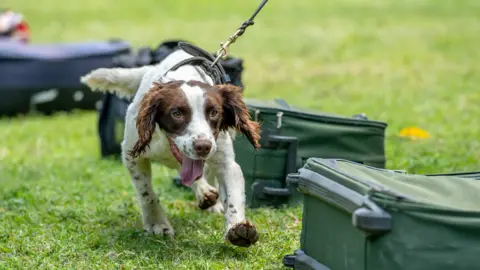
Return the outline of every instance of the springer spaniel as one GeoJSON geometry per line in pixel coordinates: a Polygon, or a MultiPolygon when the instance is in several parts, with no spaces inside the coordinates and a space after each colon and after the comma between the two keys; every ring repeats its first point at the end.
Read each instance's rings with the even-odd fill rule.
{"type": "Polygon", "coordinates": [[[245,217],[245,186],[242,170],[235,160],[233,144],[234,129],[244,134],[255,148],[259,148],[260,130],[258,123],[250,120],[248,112],[243,100],[241,88],[229,84],[217,85],[202,69],[192,65],[184,65],[175,70],[170,70],[176,63],[193,56],[182,50],[177,50],[157,65],[134,68],[103,68],[97,69],[82,77],[81,82],[87,85],[93,90],[113,92],[120,96],[135,96],[126,113],[124,137],[122,144],[122,160],[130,175],[132,183],[135,188],[142,211],[143,227],[149,233],[170,236],[174,236],[174,231],[152,187],[151,161],[155,161],[179,171],[183,184],[190,187],[195,193],[199,208],[218,213],[224,212],[226,223],[225,239],[234,245],[247,247],[258,241],[256,227],[245,217]]]}

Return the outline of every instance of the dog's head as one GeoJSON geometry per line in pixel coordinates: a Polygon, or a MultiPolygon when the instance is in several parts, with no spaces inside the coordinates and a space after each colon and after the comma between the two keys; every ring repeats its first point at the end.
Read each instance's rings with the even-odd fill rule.
{"type": "Polygon", "coordinates": [[[243,100],[241,88],[231,85],[219,85],[213,86],[197,81],[174,81],[166,83],[155,83],[151,89],[145,95],[141,101],[136,122],[139,137],[130,154],[136,157],[145,150],[149,143],[155,130],[156,124],[165,132],[169,140],[172,153],[182,165],[181,177],[185,185],[190,185],[202,175],[203,169],[203,161],[213,156],[217,149],[217,137],[221,131],[233,128],[244,134],[255,148],[259,148],[260,128],[258,123],[250,120],[248,111],[243,100]]]}

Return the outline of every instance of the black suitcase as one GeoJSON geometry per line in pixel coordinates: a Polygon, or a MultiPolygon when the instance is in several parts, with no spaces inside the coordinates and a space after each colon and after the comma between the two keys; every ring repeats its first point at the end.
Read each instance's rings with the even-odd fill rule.
{"type": "Polygon", "coordinates": [[[23,44],[3,39],[0,43],[0,116],[12,116],[36,111],[47,114],[57,111],[69,111],[73,109],[81,109],[90,110],[99,109],[101,105],[102,94],[91,90],[80,82],[80,77],[93,69],[114,66],[114,57],[120,55],[128,53],[132,50],[128,44],[120,40],[93,42],[48,44],[23,44]]]}

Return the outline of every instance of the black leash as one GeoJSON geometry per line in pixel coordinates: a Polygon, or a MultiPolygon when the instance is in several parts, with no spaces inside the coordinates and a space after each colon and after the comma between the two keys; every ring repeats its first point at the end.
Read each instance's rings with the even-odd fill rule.
{"type": "Polygon", "coordinates": [[[264,7],[268,0],[263,0],[259,6],[248,20],[242,23],[242,24],[234,34],[234,35],[230,36],[226,42],[219,43],[221,48],[216,52],[217,56],[212,64],[212,67],[217,63],[219,59],[227,57],[229,53],[229,46],[234,43],[237,39],[239,37],[243,35],[247,27],[248,27],[254,24],[253,20],[263,7],[264,7]]]}
{"type": "Polygon", "coordinates": [[[213,79],[215,84],[231,83],[230,77],[225,72],[222,66],[218,61],[221,59],[225,60],[229,54],[229,46],[235,42],[237,38],[243,35],[247,27],[248,27],[254,24],[253,20],[260,11],[265,5],[268,0],[263,0],[259,6],[248,20],[242,23],[242,24],[233,35],[228,38],[226,42],[220,42],[220,49],[216,53],[216,57],[201,48],[186,42],[179,42],[178,46],[183,50],[193,56],[193,58],[189,58],[182,61],[173,66],[170,70],[175,70],[184,65],[195,65],[201,68],[213,79]]]}

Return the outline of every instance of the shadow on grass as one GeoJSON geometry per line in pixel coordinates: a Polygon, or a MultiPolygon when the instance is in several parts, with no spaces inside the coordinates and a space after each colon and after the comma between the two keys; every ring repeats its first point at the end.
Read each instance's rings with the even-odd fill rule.
{"type": "Polygon", "coordinates": [[[103,236],[110,241],[101,243],[94,248],[98,250],[103,250],[107,253],[113,249],[119,253],[131,253],[151,257],[151,259],[174,262],[182,259],[194,259],[199,256],[203,259],[212,259],[216,261],[225,259],[246,260],[250,249],[236,247],[224,241],[223,237],[224,229],[223,215],[209,217],[210,213],[201,213],[199,209],[197,213],[193,212],[180,215],[170,216],[170,221],[176,233],[175,238],[169,238],[162,236],[147,235],[142,229],[141,221],[137,220],[134,226],[119,225],[117,220],[112,215],[112,222],[117,224],[107,231],[103,231],[103,236]]]}

